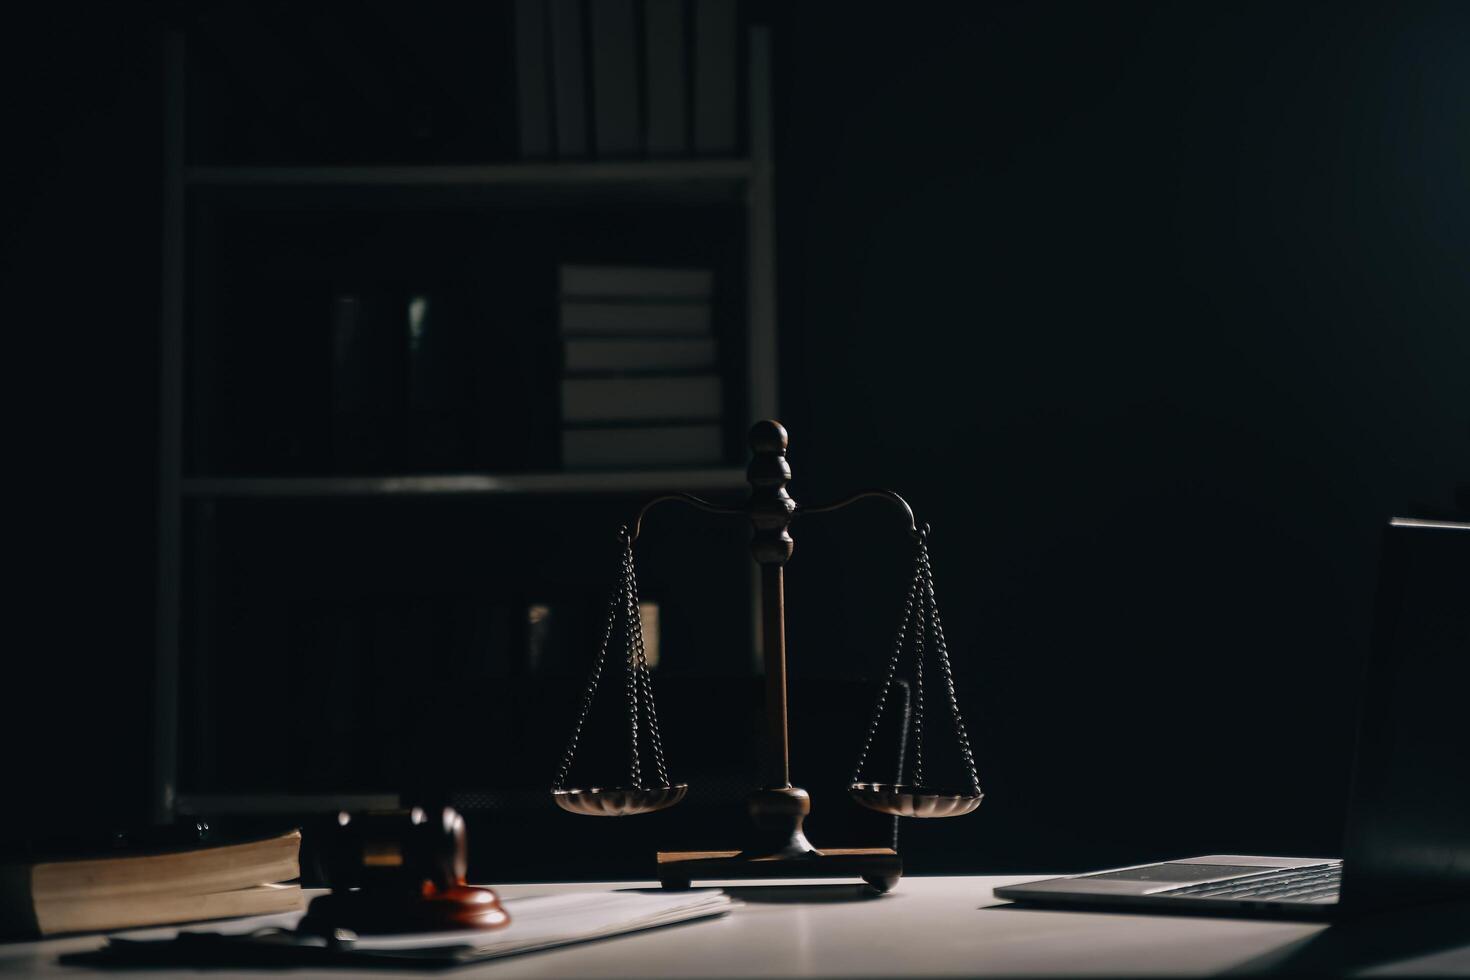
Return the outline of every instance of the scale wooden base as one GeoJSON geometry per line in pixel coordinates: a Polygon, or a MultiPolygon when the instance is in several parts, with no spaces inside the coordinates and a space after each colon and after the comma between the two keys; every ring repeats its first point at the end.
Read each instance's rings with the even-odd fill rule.
{"type": "Polygon", "coordinates": [[[725,879],[854,878],[860,878],[877,892],[887,892],[896,885],[902,874],[902,860],[892,848],[857,848],[853,849],[825,849],[794,857],[779,856],[749,857],[738,851],[700,851],[658,852],[658,879],[665,889],[689,888],[694,881],[725,879]]]}
{"type": "Polygon", "coordinates": [[[663,888],[688,888],[695,880],[732,879],[858,878],[880,893],[895,887],[902,873],[901,857],[892,848],[815,849],[804,835],[802,823],[810,811],[810,796],[800,788],[785,786],[756,790],[747,801],[753,825],[750,847],[743,851],[708,851],[658,852],[658,877],[663,888]]]}

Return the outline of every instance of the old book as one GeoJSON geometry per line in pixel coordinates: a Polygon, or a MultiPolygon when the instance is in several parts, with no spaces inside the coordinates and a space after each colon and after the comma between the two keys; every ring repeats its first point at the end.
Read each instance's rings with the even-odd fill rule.
{"type": "Polygon", "coordinates": [[[683,371],[712,370],[716,365],[716,347],[713,337],[615,338],[569,337],[565,343],[565,370],[570,373],[683,371]]]}
{"type": "Polygon", "coordinates": [[[606,159],[625,158],[640,155],[642,148],[642,124],[640,111],[635,0],[598,0],[588,5],[591,51],[594,137],[597,156],[606,159]]]}
{"type": "Polygon", "coordinates": [[[644,0],[644,17],[645,97],[644,106],[646,147],[650,156],[678,156],[688,152],[688,90],[684,0],[644,0]]]}
{"type": "Polygon", "coordinates": [[[705,155],[729,155],[735,151],[737,142],[737,51],[739,12],[736,0],[693,0],[694,33],[694,96],[693,139],[695,152],[705,155]]]}
{"type": "Polygon", "coordinates": [[[165,893],[137,895],[124,900],[113,898],[91,898],[51,901],[35,906],[37,927],[23,934],[46,936],[70,933],[119,929],[298,911],[303,908],[303,896],[297,884],[265,884],[235,890],[192,895],[165,893]]]}
{"type": "Polygon", "coordinates": [[[696,420],[718,420],[722,411],[722,391],[719,377],[714,375],[684,377],[568,378],[562,381],[562,418],[564,423],[630,421],[659,419],[696,420]]]}
{"type": "Polygon", "coordinates": [[[711,308],[706,302],[598,302],[568,299],[562,302],[561,323],[563,333],[620,334],[705,334],[711,330],[711,308]]]}
{"type": "Polygon", "coordinates": [[[662,267],[563,265],[560,269],[560,292],[565,296],[610,298],[615,297],[673,299],[709,299],[713,286],[713,273],[711,269],[662,267]]]}
{"type": "Polygon", "coordinates": [[[472,379],[464,349],[464,313],[452,292],[413,293],[400,308],[407,365],[404,444],[400,461],[415,469],[445,470],[463,466],[467,462],[469,435],[465,432],[472,379]]]}
{"type": "Polygon", "coordinates": [[[399,423],[403,408],[406,346],[393,313],[396,303],[384,290],[340,292],[332,300],[331,423],[331,449],[336,468],[346,471],[363,470],[385,465],[392,457],[394,427],[399,423]]]}
{"type": "Polygon", "coordinates": [[[554,131],[557,155],[564,158],[586,157],[588,149],[588,135],[585,81],[585,63],[583,21],[583,7],[580,0],[549,0],[551,47],[554,131]]]}
{"type": "Polygon", "coordinates": [[[299,877],[300,832],[294,831],[278,836],[240,843],[108,856],[49,860],[0,866],[0,935],[49,935],[65,932],[118,928],[289,910],[301,907],[300,889],[280,884],[299,877]]]}
{"type": "Polygon", "coordinates": [[[545,0],[516,0],[515,13],[516,83],[518,108],[518,135],[519,151],[522,158],[534,159],[548,157],[551,151],[551,127],[550,74],[547,63],[548,42],[545,0]]]}

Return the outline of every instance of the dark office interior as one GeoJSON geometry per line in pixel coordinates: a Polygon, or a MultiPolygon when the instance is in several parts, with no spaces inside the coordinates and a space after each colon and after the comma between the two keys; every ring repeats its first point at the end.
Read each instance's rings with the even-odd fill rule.
{"type": "MultiPolygon", "coordinates": [[[[811,505],[875,486],[899,491],[927,525],[935,588],[985,801],[965,819],[904,822],[896,832],[908,874],[1069,872],[1197,853],[1338,854],[1383,526],[1391,516],[1470,520],[1470,7],[1457,3],[752,3],[739,7],[737,141],[727,153],[675,152],[677,166],[751,154],[748,27],[768,36],[775,407],[790,436],[791,496],[811,505]]],[[[516,5],[215,3],[28,4],[4,32],[11,520],[3,822],[8,844],[146,825],[158,816],[157,746],[162,393],[181,374],[179,561],[176,793],[204,800],[373,794],[459,807],[470,825],[472,872],[484,882],[647,878],[656,849],[737,847],[764,739],[747,523],[674,506],[649,512],[636,553],[641,597],[659,604],[658,710],[671,774],[692,787],[685,805],[635,820],[586,821],[553,807],[549,794],[619,573],[618,529],[672,477],[575,493],[210,495],[214,481],[559,472],[557,268],[564,263],[712,269],[711,333],[721,352],[718,467],[743,469],[755,363],[746,355],[752,226],[740,192],[600,186],[582,197],[446,186],[423,197],[350,188],[191,186],[185,191],[183,348],[167,358],[170,51],[187,72],[185,168],[517,165],[516,5]],[[370,446],[334,429],[328,340],[341,296],[383,304],[432,295],[456,347],[439,361],[430,432],[411,411],[382,421],[370,446]]],[[[915,555],[901,514],[867,502],[794,524],[785,584],[793,781],[813,793],[808,835],[845,846],[891,843],[894,822],[854,807],[845,790],[893,643],[915,555]]],[[[589,718],[582,781],[619,779],[622,681],[609,681],[589,718]]],[[[223,832],[322,820],[320,810],[240,813],[203,804],[223,832]]],[[[733,507],[746,497],[739,477],[693,491],[733,507]]],[[[947,766],[943,705],[931,701],[934,766],[947,766]]]]}

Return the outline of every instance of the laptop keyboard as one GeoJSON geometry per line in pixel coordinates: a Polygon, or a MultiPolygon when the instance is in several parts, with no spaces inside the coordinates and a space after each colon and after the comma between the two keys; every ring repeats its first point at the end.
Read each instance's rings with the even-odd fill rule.
{"type": "Polygon", "coordinates": [[[1259,900],[1300,902],[1321,904],[1337,901],[1341,882],[1341,864],[1282,870],[1223,881],[1184,886],[1154,893],[1159,895],[1237,900],[1259,900]]]}

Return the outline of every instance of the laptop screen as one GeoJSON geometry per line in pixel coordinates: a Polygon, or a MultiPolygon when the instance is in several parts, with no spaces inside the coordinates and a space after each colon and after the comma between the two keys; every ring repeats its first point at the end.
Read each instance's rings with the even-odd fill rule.
{"type": "Polygon", "coordinates": [[[1395,519],[1385,531],[1383,556],[1344,847],[1343,905],[1367,907],[1470,894],[1470,524],[1395,519]]]}

